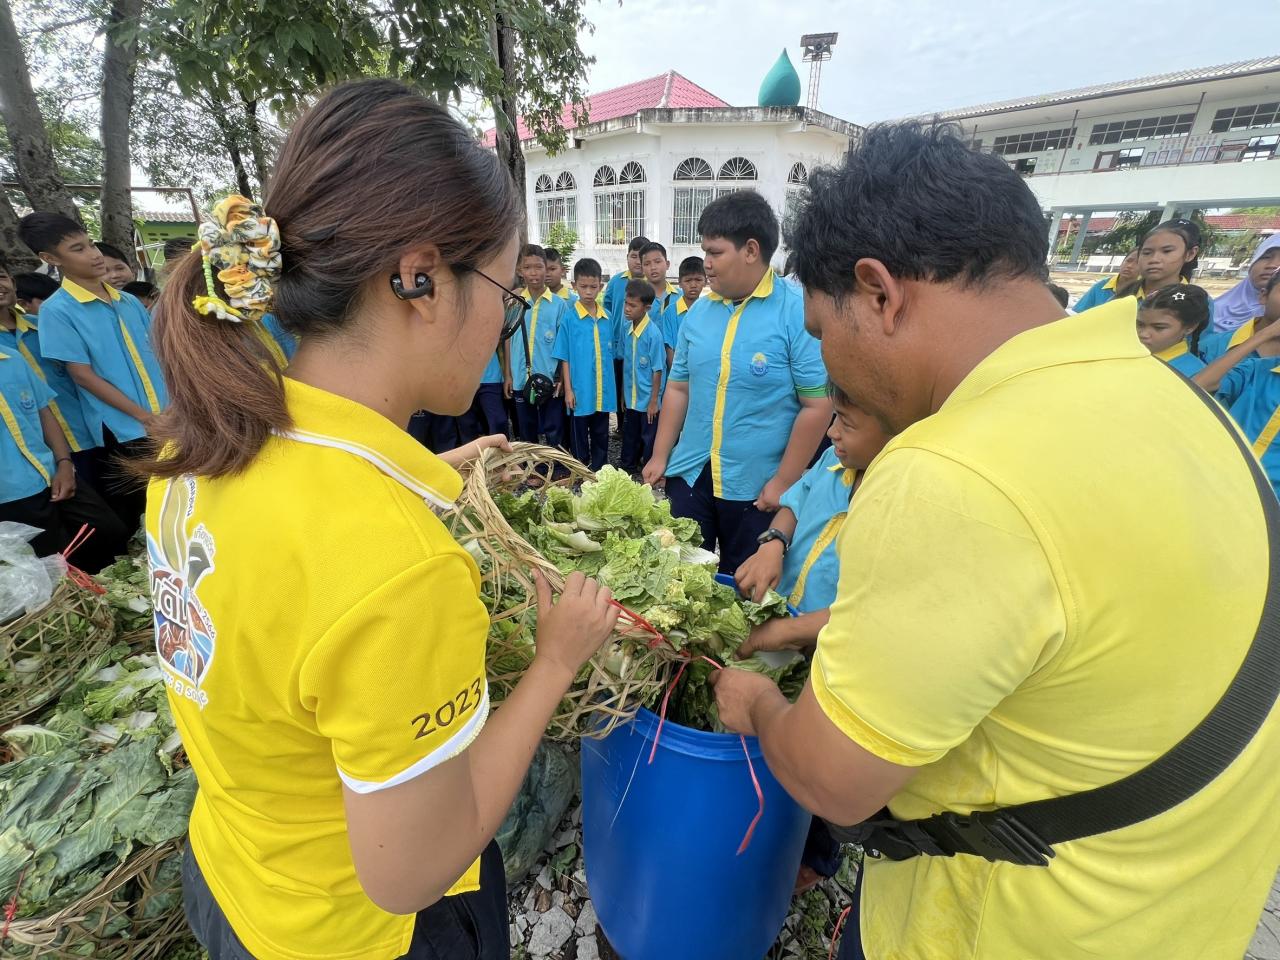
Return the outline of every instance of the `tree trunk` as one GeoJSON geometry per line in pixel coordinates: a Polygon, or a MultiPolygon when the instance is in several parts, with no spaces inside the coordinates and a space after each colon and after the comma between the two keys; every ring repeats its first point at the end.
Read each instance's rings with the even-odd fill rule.
{"type": "MultiPolygon", "coordinates": [[[[231,161],[236,179],[237,190],[242,196],[253,199],[253,192],[240,148],[231,126],[222,110],[216,108],[209,111],[223,138],[223,145],[231,161]]],[[[219,102],[216,91],[211,91],[215,105],[219,102]]]]}
{"type": "Polygon", "coordinates": [[[268,174],[266,158],[266,153],[261,126],[257,112],[258,100],[246,98],[242,92],[241,97],[244,108],[246,120],[246,129],[259,187],[259,198],[265,198],[268,174]]]}
{"type": "Polygon", "coordinates": [[[101,112],[101,136],[103,147],[103,179],[101,197],[101,239],[125,252],[134,250],[134,228],[131,199],[131,162],[130,137],[137,58],[137,36],[120,43],[119,29],[135,30],[142,11],[142,0],[111,0],[104,55],[101,112]]]}
{"type": "Polygon", "coordinates": [[[491,36],[498,65],[503,77],[502,90],[495,100],[495,143],[498,156],[511,175],[516,187],[521,207],[525,207],[526,166],[518,130],[518,105],[515,94],[517,80],[515,65],[515,34],[498,5],[496,5],[491,36]]]}
{"type": "Polygon", "coordinates": [[[13,150],[17,177],[32,207],[41,211],[61,213],[80,222],[80,217],[74,201],[57,172],[41,113],[33,90],[23,50],[17,34],[8,0],[0,0],[0,115],[5,123],[13,150]]]}
{"type": "Polygon", "coordinates": [[[18,218],[7,192],[0,186],[0,256],[11,273],[25,272],[34,270],[40,265],[40,261],[18,237],[18,218]]]}

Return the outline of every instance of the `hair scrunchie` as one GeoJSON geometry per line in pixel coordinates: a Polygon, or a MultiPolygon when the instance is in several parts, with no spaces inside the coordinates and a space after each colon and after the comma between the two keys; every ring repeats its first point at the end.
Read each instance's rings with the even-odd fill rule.
{"type": "Polygon", "coordinates": [[[192,304],[198,312],[234,322],[259,318],[270,309],[274,282],[278,280],[282,267],[279,230],[275,220],[265,215],[261,207],[241,195],[232,194],[217,203],[210,213],[210,218],[200,224],[198,245],[201,251],[208,295],[196,297],[192,304]],[[219,297],[213,281],[215,269],[226,295],[225,299],[219,297]]]}

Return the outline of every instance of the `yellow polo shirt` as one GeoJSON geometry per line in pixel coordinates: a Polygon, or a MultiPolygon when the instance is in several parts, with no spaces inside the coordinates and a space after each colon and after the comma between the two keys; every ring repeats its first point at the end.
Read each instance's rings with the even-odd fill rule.
{"type": "MultiPolygon", "coordinates": [[[[1135,300],[1126,298],[1024,333],[1003,345],[968,375],[938,412],[895,437],[868,471],[839,539],[842,571],[829,625],[820,635],[811,679],[823,710],[846,735],[876,756],[920,770],[889,806],[900,819],[991,808],[1081,791],[1120,779],[1161,755],[1203,719],[1231,681],[1259,623],[1269,562],[1262,511],[1249,471],[1228,433],[1175,373],[1147,353],[1135,336],[1135,300]]],[[[1274,713],[1238,759],[1206,789],[1172,810],[1136,826],[1059,845],[1048,868],[993,864],[974,856],[867,862],[860,923],[866,954],[879,960],[907,958],[1208,960],[1244,954],[1280,861],[1280,723],[1274,713]]]]}
{"type": "MultiPolygon", "coordinates": [[[[483,653],[489,618],[479,598],[479,571],[437,517],[461,491],[461,477],[397,426],[361,404],[285,379],[292,431],[271,438],[246,471],[232,477],[152,482],[148,497],[147,525],[158,647],[178,728],[200,785],[189,827],[192,848],[216,899],[239,937],[258,960],[391,960],[408,951],[415,917],[387,914],[368,899],[357,878],[348,844],[341,785],[368,793],[406,782],[463,751],[477,735],[489,712],[483,653]]],[[[478,863],[461,878],[451,893],[478,887],[478,863]]]]}

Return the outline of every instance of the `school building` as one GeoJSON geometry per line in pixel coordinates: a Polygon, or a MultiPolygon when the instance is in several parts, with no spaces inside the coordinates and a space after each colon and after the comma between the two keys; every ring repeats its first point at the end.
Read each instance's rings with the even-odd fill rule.
{"type": "Polygon", "coordinates": [[[802,106],[734,107],[678,73],[672,72],[590,96],[588,125],[573,128],[572,112],[566,107],[564,123],[570,129],[569,148],[552,157],[535,142],[522,121],[519,126],[527,167],[526,185],[530,240],[545,243],[552,224],[563,223],[580,237],[573,257],[594,257],[609,274],[625,267],[627,240],[641,234],[666,245],[674,269],[683,257],[701,253],[695,226],[704,207],[719,194],[750,187],[765,196],[780,214],[785,214],[795,193],[805,184],[812,166],[837,162],[860,131],[857,125],[802,106]]]}
{"type": "Polygon", "coordinates": [[[1280,205],[1280,57],[1270,57],[1058,92],[943,112],[940,117],[961,124],[975,148],[998,154],[1023,175],[1049,216],[1048,234],[1052,248],[1068,223],[1075,239],[1069,261],[1078,263],[1093,214],[1159,209],[1167,217],[1197,209],[1280,205]]]}

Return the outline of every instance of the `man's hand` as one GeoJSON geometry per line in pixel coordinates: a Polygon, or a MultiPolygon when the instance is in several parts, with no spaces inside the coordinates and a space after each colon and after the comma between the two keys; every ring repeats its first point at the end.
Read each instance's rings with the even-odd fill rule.
{"type": "Polygon", "coordinates": [[[776,476],[768,481],[753,505],[758,510],[765,512],[776,512],[780,507],[780,499],[790,485],[780,480],[776,476]]]}
{"type": "Polygon", "coordinates": [[[780,539],[774,539],[765,543],[734,572],[735,580],[740,594],[758,603],[770,589],[776,588],[780,580],[783,564],[784,544],[780,539]]]}
{"type": "Polygon", "coordinates": [[[797,635],[793,617],[777,617],[766,621],[752,629],[748,638],[740,647],[735,656],[739,659],[744,659],[760,651],[803,651],[813,644],[812,639],[797,635]]]}
{"type": "Polygon", "coordinates": [[[730,731],[752,736],[757,735],[753,713],[760,702],[779,701],[784,708],[788,702],[775,684],[769,677],[747,670],[730,667],[715,672],[709,680],[713,684],[721,723],[730,731]]]}
{"type": "Polygon", "coordinates": [[[648,423],[654,423],[659,415],[659,407],[656,398],[653,398],[649,403],[646,411],[648,423]]]}
{"type": "Polygon", "coordinates": [[[646,463],[642,471],[642,478],[643,482],[655,487],[658,486],[664,477],[667,465],[665,459],[660,459],[655,455],[646,463]]]}
{"type": "Polygon", "coordinates": [[[565,404],[568,410],[573,411],[576,407],[576,397],[571,387],[565,387],[565,404]]]}
{"type": "Polygon", "coordinates": [[[56,502],[67,500],[74,496],[76,485],[76,479],[73,464],[68,460],[62,460],[57,466],[51,485],[51,501],[56,502]]]}
{"type": "Polygon", "coordinates": [[[511,399],[513,395],[513,379],[509,376],[505,376],[503,383],[503,391],[505,399],[511,399]]]}

